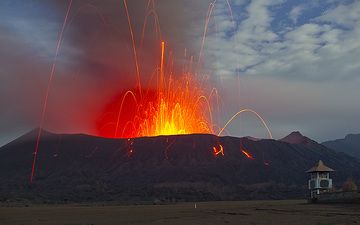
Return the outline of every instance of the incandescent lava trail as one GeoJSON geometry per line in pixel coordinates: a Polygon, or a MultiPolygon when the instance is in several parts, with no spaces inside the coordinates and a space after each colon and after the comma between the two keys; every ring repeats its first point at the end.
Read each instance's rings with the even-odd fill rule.
{"type": "Polygon", "coordinates": [[[52,84],[53,77],[54,77],[57,59],[61,45],[63,37],[63,35],[67,22],[70,12],[73,0],[70,0],[68,6],[65,16],[64,20],[60,33],[57,44],[54,59],[52,65],[50,74],[44,100],[41,118],[40,124],[38,132],[36,141],[36,145],[33,158],[31,174],[30,179],[31,184],[33,180],[35,175],[36,165],[36,161],[40,142],[42,131],[43,125],[44,125],[47,108],[48,99],[50,91],[52,84]]]}

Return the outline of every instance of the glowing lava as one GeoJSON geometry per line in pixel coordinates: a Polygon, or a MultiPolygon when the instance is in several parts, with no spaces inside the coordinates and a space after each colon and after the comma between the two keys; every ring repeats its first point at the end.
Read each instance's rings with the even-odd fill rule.
{"type": "Polygon", "coordinates": [[[254,160],[254,158],[251,154],[244,150],[241,150],[244,155],[249,159],[254,160]]]}
{"type": "Polygon", "coordinates": [[[101,136],[121,138],[152,136],[186,134],[201,133],[214,134],[213,127],[211,105],[209,99],[211,96],[207,97],[202,89],[189,72],[181,75],[176,78],[172,69],[169,72],[164,69],[165,42],[161,42],[161,58],[157,76],[157,89],[155,90],[126,91],[117,102],[121,102],[119,108],[107,113],[111,114],[109,118],[100,120],[98,124],[99,133],[101,136]],[[116,114],[116,120],[113,119],[116,114]]]}
{"type": "MultiPolygon", "coordinates": [[[[175,82],[171,80],[167,83],[167,87],[156,94],[152,91],[143,90],[142,92],[146,95],[142,97],[134,91],[127,91],[120,99],[121,104],[116,112],[116,102],[108,106],[107,115],[101,118],[98,123],[99,134],[106,137],[127,138],[148,136],[171,135],[181,134],[204,133],[213,134],[212,117],[208,98],[204,96],[201,90],[194,85],[190,87],[191,82],[189,77],[183,77],[175,82]]],[[[120,102],[115,99],[114,101],[120,102]]]]}
{"type": "MultiPolygon", "coordinates": [[[[209,95],[206,94],[204,84],[206,81],[203,75],[200,81],[197,75],[192,72],[193,56],[187,57],[185,52],[185,60],[189,65],[184,64],[183,70],[181,74],[174,70],[174,59],[169,58],[168,62],[165,61],[165,42],[161,41],[161,52],[158,56],[160,60],[155,72],[156,84],[151,83],[153,76],[150,80],[150,83],[144,88],[141,81],[140,68],[143,62],[139,59],[139,55],[136,44],[132,24],[127,5],[127,1],[123,0],[129,27],[131,41],[133,49],[137,81],[137,87],[133,90],[128,90],[111,104],[118,107],[111,107],[105,111],[103,116],[97,123],[98,134],[101,136],[117,138],[128,138],[150,136],[188,134],[201,133],[221,135],[225,130],[241,113],[248,112],[255,114],[261,121],[268,132],[270,138],[272,138],[270,130],[262,117],[256,111],[249,109],[243,109],[238,112],[226,123],[224,127],[219,127],[214,124],[212,115],[214,107],[211,101],[215,96],[218,101],[217,91],[214,87],[209,95]]],[[[155,4],[153,0],[148,0],[147,12],[144,22],[140,43],[140,51],[143,42],[148,16],[153,14],[155,21],[155,25],[157,33],[161,33],[158,17],[155,8],[155,4]]],[[[206,34],[216,1],[216,0],[210,4],[206,19],[205,27],[199,57],[198,68],[202,57],[206,34]]],[[[226,1],[232,20],[233,20],[231,7],[228,1],[226,1]]]]}
{"type": "Polygon", "coordinates": [[[224,156],[224,150],[222,145],[219,145],[219,150],[217,147],[213,147],[213,151],[215,156],[219,155],[220,154],[224,156]]]}
{"type": "MultiPolygon", "coordinates": [[[[158,84],[158,94],[156,103],[148,102],[144,110],[142,117],[139,117],[139,123],[137,124],[136,136],[148,136],[171,135],[179,134],[202,133],[212,133],[212,127],[202,109],[204,107],[200,101],[203,97],[202,92],[189,76],[184,75],[182,78],[176,80],[170,75],[174,73],[171,71],[169,76],[165,79],[164,59],[165,49],[165,43],[161,42],[161,57],[158,84]]],[[[205,97],[206,102],[208,102],[205,97]]]]}

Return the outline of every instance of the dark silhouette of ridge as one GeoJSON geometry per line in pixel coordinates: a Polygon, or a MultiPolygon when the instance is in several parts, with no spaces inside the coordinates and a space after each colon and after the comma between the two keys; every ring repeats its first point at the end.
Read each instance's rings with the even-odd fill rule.
{"type": "Polygon", "coordinates": [[[0,148],[0,201],[27,201],[47,203],[116,201],[121,203],[150,202],[159,199],[163,201],[190,201],[263,199],[303,198],[306,193],[307,176],[305,171],[321,159],[328,165],[336,170],[334,181],[339,186],[350,177],[356,180],[360,179],[360,161],[350,156],[331,150],[297,133],[293,133],[280,141],[264,139],[255,141],[248,138],[222,137],[204,134],[136,138],[132,139],[110,139],[78,134],[54,134],[43,130],[37,158],[35,181],[30,185],[29,180],[37,131],[34,130],[0,148]],[[224,155],[218,152],[223,147],[224,155]]]}
{"type": "Polygon", "coordinates": [[[345,138],[341,139],[334,140],[330,141],[323,142],[322,144],[329,148],[339,152],[343,152],[350,155],[360,159],[360,134],[347,134],[345,138]]]}

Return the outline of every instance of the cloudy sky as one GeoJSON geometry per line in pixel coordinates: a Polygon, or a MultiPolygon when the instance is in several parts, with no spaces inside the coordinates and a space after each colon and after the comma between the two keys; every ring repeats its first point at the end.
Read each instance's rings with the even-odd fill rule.
{"type": "MultiPolygon", "coordinates": [[[[209,23],[201,61],[203,65],[202,73],[206,73],[212,86],[218,88],[221,96],[221,112],[217,116],[219,125],[225,123],[228,118],[242,108],[251,108],[260,113],[268,123],[275,138],[281,138],[295,129],[318,141],[340,138],[349,133],[360,133],[360,87],[360,1],[330,0],[229,0],[231,11],[226,1],[218,0],[215,5],[209,23]]],[[[67,25],[64,30],[62,43],[56,63],[56,69],[50,92],[45,127],[55,132],[64,132],[96,134],[96,120],[110,101],[125,90],[134,87],[136,81],[130,36],[123,2],[115,0],[74,0],[71,6],[67,25]]],[[[2,0],[0,4],[0,146],[38,125],[45,93],[60,31],[70,1],[60,0],[2,0]]],[[[184,52],[198,60],[200,52],[207,12],[211,1],[205,0],[157,0],[155,6],[161,28],[161,38],[166,41],[167,49],[172,52],[179,66],[183,61],[184,52]]],[[[146,31],[140,58],[142,63],[142,79],[147,80],[158,62],[159,47],[159,35],[154,29],[154,20],[151,15],[146,31]]],[[[266,137],[266,131],[252,114],[245,114],[229,127],[229,134],[236,136],[251,136],[266,137]]],[[[128,2],[137,46],[141,45],[141,32],[147,5],[147,0],[132,0],[128,2]]]]}

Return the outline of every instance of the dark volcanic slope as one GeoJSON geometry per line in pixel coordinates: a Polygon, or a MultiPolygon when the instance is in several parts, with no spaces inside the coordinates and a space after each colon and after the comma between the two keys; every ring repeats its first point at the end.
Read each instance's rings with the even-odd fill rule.
{"type": "Polygon", "coordinates": [[[360,134],[349,134],[343,139],[339,139],[322,143],[323,145],[327,146],[327,147],[339,152],[343,152],[350,155],[358,158],[359,160],[360,158],[360,134]]]}
{"type": "Polygon", "coordinates": [[[40,145],[37,164],[37,175],[34,183],[30,185],[28,181],[31,170],[32,159],[35,143],[35,132],[31,132],[0,149],[0,200],[23,200],[53,202],[73,201],[77,202],[90,201],[151,201],[155,199],[174,200],[211,200],[298,197],[304,195],[307,176],[304,172],[320,159],[336,170],[335,183],[340,183],[349,177],[360,179],[360,164],[358,160],[344,154],[336,152],[314,142],[304,144],[293,144],[272,140],[265,140],[253,141],[245,138],[223,137],[219,138],[211,135],[192,135],[130,139],[107,139],[83,135],[57,135],[49,133],[45,133],[40,145]],[[220,144],[224,147],[225,155],[214,156],[213,146],[218,148],[220,144]],[[245,150],[251,154],[254,159],[248,159],[241,149],[245,150]]]}

